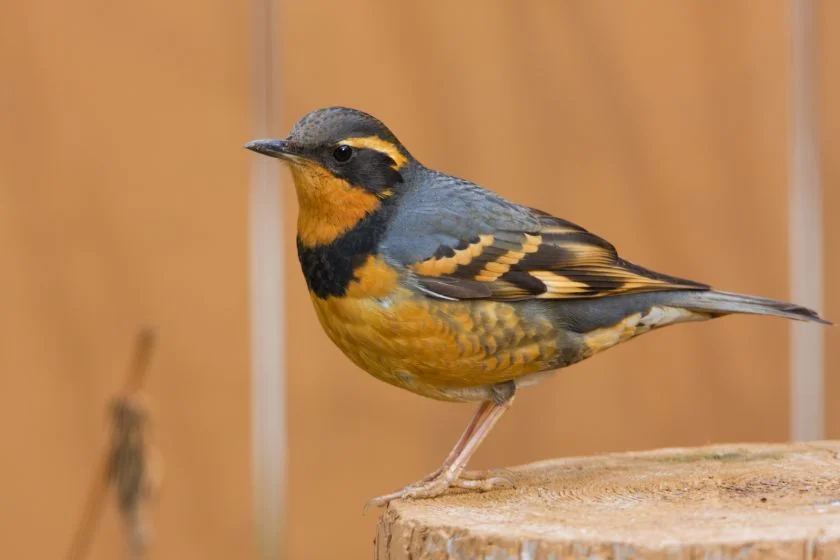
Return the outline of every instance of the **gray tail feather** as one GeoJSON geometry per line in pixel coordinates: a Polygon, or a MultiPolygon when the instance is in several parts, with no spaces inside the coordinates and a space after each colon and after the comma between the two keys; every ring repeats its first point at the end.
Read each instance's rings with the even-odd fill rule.
{"type": "Polygon", "coordinates": [[[717,314],[742,313],[775,316],[796,320],[814,322],[829,325],[833,324],[820,317],[816,311],[797,305],[767,298],[710,290],[708,291],[687,291],[674,293],[678,300],[673,302],[683,307],[695,311],[717,314]]]}

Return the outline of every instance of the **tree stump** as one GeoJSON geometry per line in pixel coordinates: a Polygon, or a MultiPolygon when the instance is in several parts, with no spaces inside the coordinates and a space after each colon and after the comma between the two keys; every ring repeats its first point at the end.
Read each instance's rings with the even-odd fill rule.
{"type": "Polygon", "coordinates": [[[484,493],[453,492],[432,500],[404,500],[392,503],[379,519],[374,556],[379,560],[454,559],[547,559],[577,558],[598,559],[742,559],[765,558],[817,559],[840,558],[840,441],[803,444],[742,444],[603,455],[545,461],[509,469],[515,488],[484,493]]]}

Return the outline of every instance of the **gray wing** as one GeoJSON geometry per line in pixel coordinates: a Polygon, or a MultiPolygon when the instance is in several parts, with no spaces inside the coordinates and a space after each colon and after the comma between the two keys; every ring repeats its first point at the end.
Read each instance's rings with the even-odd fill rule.
{"type": "Polygon", "coordinates": [[[423,170],[423,174],[406,182],[413,187],[406,192],[379,248],[386,259],[410,271],[418,289],[428,294],[448,299],[487,299],[511,301],[533,299],[583,299],[642,292],[675,290],[708,290],[708,285],[657,273],[621,259],[610,243],[577,225],[540,211],[517,205],[474,184],[429,170],[423,170]]]}
{"type": "Polygon", "coordinates": [[[453,249],[482,235],[498,231],[536,231],[539,227],[538,221],[530,209],[515,204],[471,182],[430,170],[421,168],[405,182],[413,186],[403,194],[400,206],[379,248],[381,254],[404,266],[430,259],[448,247],[453,249]]]}

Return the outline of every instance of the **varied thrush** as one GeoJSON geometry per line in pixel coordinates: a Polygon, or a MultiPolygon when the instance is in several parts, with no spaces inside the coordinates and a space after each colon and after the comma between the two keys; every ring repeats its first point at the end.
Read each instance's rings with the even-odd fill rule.
{"type": "Polygon", "coordinates": [[[427,397],[448,401],[475,401],[483,403],[438,471],[398,491],[370,501],[381,506],[394,499],[434,497],[453,487],[487,490],[508,481],[502,477],[464,471],[467,461],[513,401],[517,389],[541,381],[549,372],[575,363],[653,329],[682,322],[704,320],[736,312],[826,323],[815,311],[781,301],[714,290],[705,284],[655,272],[621,259],[610,242],[569,221],[512,202],[473,183],[426,167],[416,160],[384,124],[369,114],[347,107],[319,109],[302,117],[285,140],[253,140],[246,148],[290,163],[299,205],[296,248],[317,317],[329,337],[357,366],[383,381],[427,397]]]}

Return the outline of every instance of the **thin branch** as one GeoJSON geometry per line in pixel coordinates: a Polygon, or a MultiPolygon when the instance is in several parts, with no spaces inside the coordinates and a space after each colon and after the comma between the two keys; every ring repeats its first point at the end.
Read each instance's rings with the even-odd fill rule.
{"type": "MultiPolygon", "coordinates": [[[[111,419],[113,426],[113,433],[111,442],[101,453],[80,520],[65,558],[69,560],[84,560],[88,556],[91,542],[100,521],[103,505],[109,489],[109,484],[113,482],[119,487],[120,480],[126,480],[124,469],[117,458],[125,454],[126,444],[132,445],[139,441],[142,445],[142,431],[147,419],[147,412],[144,406],[138,404],[137,393],[142,390],[146,378],[155,344],[155,332],[147,327],[137,334],[134,351],[122,392],[116,399],[111,408],[111,419]]],[[[129,464],[136,466],[138,458],[143,466],[143,450],[141,445],[138,457],[129,464]]],[[[138,534],[135,526],[132,535],[138,534]]],[[[137,492],[139,497],[144,492],[137,492]]],[[[127,512],[123,511],[124,518],[127,512]]]]}

